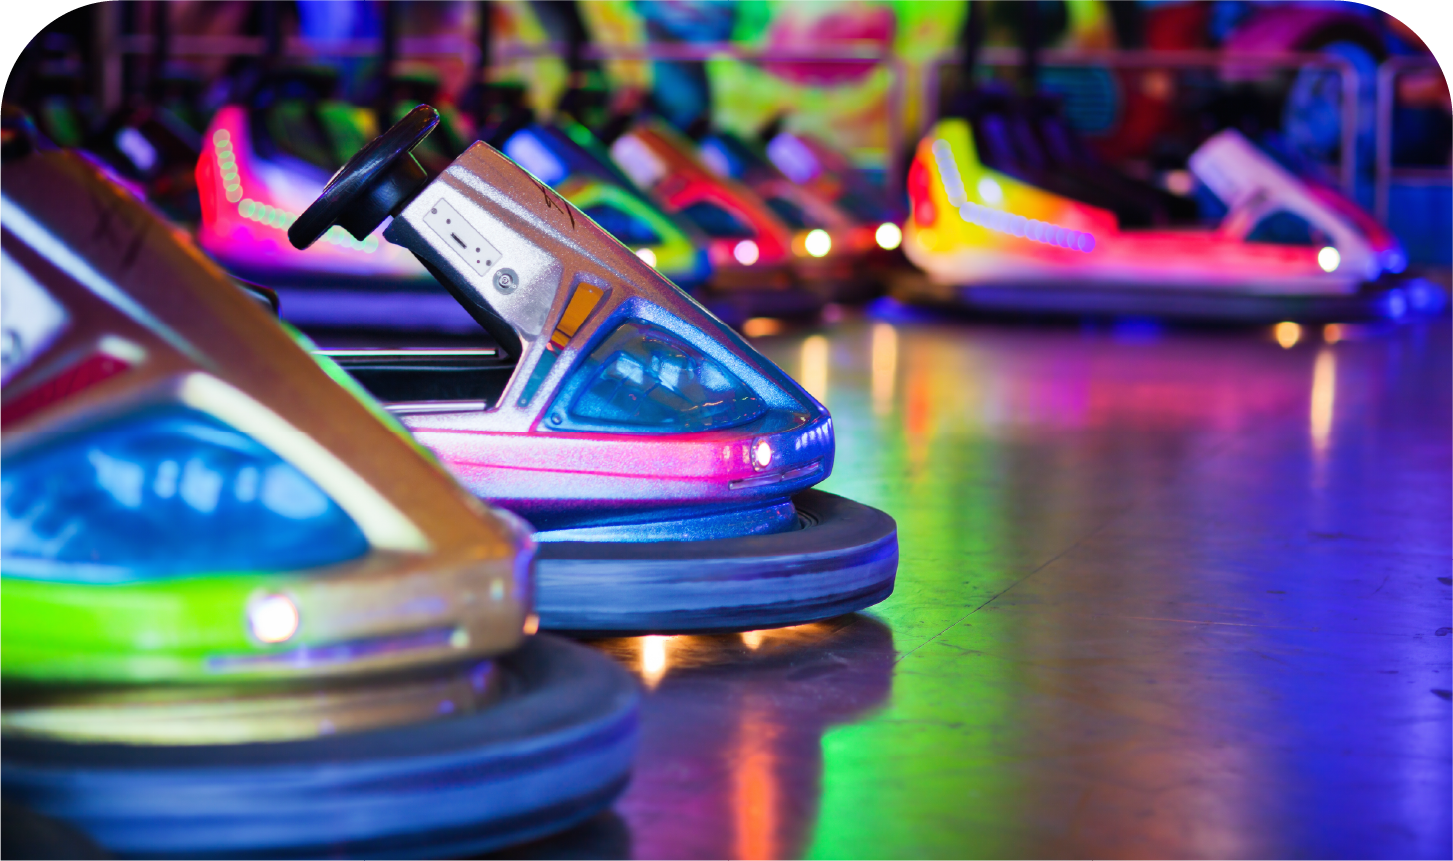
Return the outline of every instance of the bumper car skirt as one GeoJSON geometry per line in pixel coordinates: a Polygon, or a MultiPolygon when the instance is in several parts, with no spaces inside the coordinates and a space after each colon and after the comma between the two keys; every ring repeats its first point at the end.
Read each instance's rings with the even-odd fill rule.
{"type": "Polygon", "coordinates": [[[793,531],[713,540],[640,543],[562,542],[541,543],[537,551],[537,606],[542,628],[580,635],[617,635],[629,633],[710,633],[795,625],[849,613],[884,600],[893,590],[898,555],[896,525],[887,513],[819,490],[804,490],[793,499],[802,527],[793,531]]]}
{"type": "Polygon", "coordinates": [[[79,828],[112,853],[148,857],[452,856],[483,852],[560,831],[606,808],[626,785],[636,740],[637,687],[626,672],[599,652],[543,635],[494,662],[504,678],[501,697],[477,713],[387,729],[280,742],[183,746],[75,743],[13,736],[3,740],[3,788],[5,796],[79,828]]]}
{"type": "Polygon", "coordinates": [[[1247,323],[1265,323],[1285,321],[1314,322],[1349,322],[1400,319],[1408,312],[1408,304],[1400,289],[1369,289],[1350,295],[1286,295],[1196,291],[1156,291],[1141,289],[1046,288],[962,287],[956,293],[959,305],[986,312],[1046,315],[1141,316],[1192,321],[1247,323]]]}

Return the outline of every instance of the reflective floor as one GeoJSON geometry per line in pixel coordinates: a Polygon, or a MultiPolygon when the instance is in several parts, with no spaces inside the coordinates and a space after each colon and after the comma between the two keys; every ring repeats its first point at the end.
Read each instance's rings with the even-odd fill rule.
{"type": "Polygon", "coordinates": [[[869,612],[822,624],[736,636],[627,639],[599,644],[639,673],[649,689],[634,783],[614,812],[569,835],[524,850],[537,856],[736,857],[1450,857],[1450,581],[1453,355],[1448,324],[1280,333],[1284,348],[1270,330],[1190,331],[1137,326],[1074,328],[854,319],[826,330],[762,338],[756,343],[828,404],[837,420],[839,456],[827,489],[886,509],[900,524],[901,565],[895,595],[869,612]]]}

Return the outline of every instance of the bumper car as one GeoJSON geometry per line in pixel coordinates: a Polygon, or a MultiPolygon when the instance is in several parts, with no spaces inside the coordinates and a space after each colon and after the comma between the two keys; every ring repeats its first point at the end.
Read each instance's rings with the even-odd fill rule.
{"type": "MultiPolygon", "coordinates": [[[[1036,92],[1038,41],[1034,4],[1020,4],[1028,92],[1018,98],[989,86],[968,89],[955,101],[953,113],[920,143],[908,175],[910,218],[903,243],[907,257],[927,273],[927,279],[895,284],[896,297],[1007,313],[1128,315],[1234,322],[1353,320],[1403,317],[1410,310],[1409,294],[1395,283],[1408,261],[1393,235],[1336,191],[1293,173],[1231,128],[1212,136],[1190,155],[1181,191],[1202,187],[1210,212],[1224,212],[1214,226],[1205,226],[1200,204],[1186,193],[1174,194],[1117,172],[1093,153],[1065,122],[1053,99],[1036,92]]],[[[972,80],[986,25],[981,4],[971,3],[965,25],[961,79],[972,80]]]]}
{"type": "MultiPolygon", "coordinates": [[[[609,153],[585,127],[562,116],[551,122],[539,122],[524,102],[524,90],[495,82],[484,96],[496,110],[486,113],[476,132],[457,110],[442,109],[438,130],[415,149],[415,158],[432,174],[443,170],[477,139],[487,140],[567,200],[673,282],[689,292],[708,281],[713,271],[706,252],[706,239],[698,231],[678,224],[636,188],[611,160],[609,153]]],[[[393,121],[397,122],[419,103],[432,103],[439,90],[432,78],[417,75],[412,79],[394,79],[394,95],[409,97],[396,103],[393,121]]]]}
{"type": "Polygon", "coordinates": [[[901,246],[901,227],[906,217],[902,204],[895,200],[895,195],[868,177],[844,155],[813,135],[785,130],[781,117],[762,128],[759,138],[771,163],[794,182],[834,204],[861,224],[873,225],[874,243],[885,252],[893,252],[901,246]]]}
{"type": "Polygon", "coordinates": [[[846,613],[875,603],[891,593],[897,560],[896,527],[887,514],[811,488],[831,471],[834,448],[831,416],[810,395],[669,281],[554,192],[490,146],[476,143],[432,181],[409,153],[438,123],[433,109],[421,105],[352,159],[288,231],[300,249],[341,225],[354,236],[367,236],[390,214],[386,238],[412,251],[494,338],[498,348],[479,350],[345,350],[328,352],[433,451],[469,490],[526,518],[537,528],[537,606],[543,628],[574,632],[703,632],[789,625],[846,613]]]}
{"type": "Polygon", "coordinates": [[[325,186],[335,169],[373,135],[373,112],[325,98],[332,85],[328,73],[290,69],[266,83],[251,104],[230,104],[219,109],[203,134],[201,154],[195,166],[201,212],[197,241],[225,269],[242,279],[268,287],[278,293],[286,320],[305,327],[349,327],[471,332],[477,328],[410,253],[383,240],[378,232],[357,239],[340,230],[327,234],[318,249],[304,255],[287,242],[286,229],[325,186]]]}
{"type": "Polygon", "coordinates": [[[987,165],[979,155],[992,144],[993,128],[974,127],[965,119],[945,119],[920,143],[908,177],[910,215],[904,239],[905,254],[928,278],[899,287],[897,299],[961,305],[992,312],[1134,315],[1237,321],[1396,319],[1409,312],[1408,296],[1392,282],[1407,261],[1396,239],[1357,207],[1332,190],[1293,175],[1234,130],[1222,131],[1205,142],[1190,158],[1190,173],[1227,208],[1216,227],[1124,229],[1116,213],[1046,189],[987,165]]]}
{"type": "Polygon", "coordinates": [[[873,271],[887,261],[878,258],[877,221],[860,222],[840,207],[790,178],[763,154],[732,133],[716,130],[704,133],[698,145],[702,162],[719,175],[741,181],[759,195],[776,216],[795,232],[791,244],[797,278],[830,301],[862,301],[873,297],[879,285],[873,271]]]}
{"type": "Polygon", "coordinates": [[[6,128],[0,299],[5,316],[0,574],[4,586],[0,779],[6,801],[76,828],[110,853],[151,857],[450,854],[485,851],[570,826],[607,806],[627,781],[635,734],[636,688],[624,671],[591,650],[532,632],[532,545],[526,525],[465,492],[372,401],[334,382],[347,376],[313,357],[248,294],[238,289],[181,234],[75,154],[37,149],[6,128]]]}
{"type": "Polygon", "coordinates": [[[191,174],[197,160],[198,136],[171,108],[178,104],[171,91],[179,85],[178,76],[153,72],[144,87],[136,85],[139,74],[127,77],[132,90],[123,94],[123,106],[107,114],[90,98],[83,74],[85,51],[73,35],[51,31],[30,41],[6,86],[5,109],[10,112],[24,111],[41,134],[57,145],[77,150],[177,222],[196,223],[197,197],[191,174]]]}
{"type": "Polygon", "coordinates": [[[793,249],[796,234],[762,198],[743,184],[714,172],[701,161],[695,145],[658,118],[631,121],[621,134],[605,133],[612,158],[637,186],[653,194],[668,213],[690,221],[708,237],[708,253],[714,274],[707,288],[698,294],[706,306],[729,323],[738,324],[750,317],[809,317],[817,314],[825,302],[821,295],[801,285],[794,270],[799,260],[793,249]]]}
{"type": "Polygon", "coordinates": [[[512,134],[503,144],[504,153],[549,185],[618,240],[635,250],[638,256],[686,291],[696,291],[708,282],[713,272],[705,237],[694,229],[685,229],[633,189],[630,183],[609,160],[608,154],[591,152],[592,135],[582,126],[570,122],[546,125],[532,124],[512,134]]]}

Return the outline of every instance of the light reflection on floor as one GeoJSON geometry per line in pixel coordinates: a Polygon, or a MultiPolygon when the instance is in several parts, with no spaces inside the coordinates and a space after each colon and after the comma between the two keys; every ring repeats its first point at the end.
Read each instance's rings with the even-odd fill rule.
{"type": "Polygon", "coordinates": [[[829,329],[760,338],[757,345],[830,406],[839,438],[835,473],[823,487],[883,508],[898,518],[902,559],[896,594],[868,614],[813,626],[729,636],[626,639],[601,644],[650,684],[635,782],[615,812],[635,857],[1450,856],[1449,570],[1453,555],[1450,479],[1450,340],[1447,322],[1385,330],[1312,328],[1234,332],[905,323],[851,319],[829,329]]]}

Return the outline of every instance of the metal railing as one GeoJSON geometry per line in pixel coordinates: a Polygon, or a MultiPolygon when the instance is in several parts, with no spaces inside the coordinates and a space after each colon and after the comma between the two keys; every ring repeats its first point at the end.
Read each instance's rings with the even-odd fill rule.
{"type": "Polygon", "coordinates": [[[1453,167],[1394,169],[1392,163],[1392,121],[1396,98],[1396,83],[1399,76],[1407,71],[1429,69],[1442,72],[1432,56],[1400,56],[1388,59],[1378,69],[1376,83],[1374,184],[1374,215],[1386,225],[1390,210],[1390,187],[1395,183],[1406,185],[1430,185],[1453,184],[1453,167]]]}
{"type": "MultiPolygon", "coordinates": [[[[1202,69],[1218,69],[1224,77],[1240,77],[1269,70],[1316,68],[1332,69],[1339,74],[1342,92],[1339,155],[1337,172],[1342,189],[1351,196],[1355,192],[1357,165],[1358,96],[1360,77],[1355,66],[1345,59],[1320,53],[1231,53],[1201,50],[1167,51],[1151,50],[1099,51],[1057,49],[1039,53],[1040,65],[1046,67],[1087,67],[1202,69]]],[[[961,62],[961,53],[956,50],[943,54],[926,64],[924,87],[924,116],[920,130],[923,134],[937,117],[941,74],[944,66],[961,62]]],[[[1023,65],[1023,51],[1013,48],[986,48],[980,52],[978,63],[989,66],[1014,67],[1023,65]]]]}
{"type": "MultiPolygon", "coordinates": [[[[167,39],[167,53],[171,56],[262,56],[267,50],[267,39],[258,36],[174,35],[167,39]]],[[[380,55],[383,43],[381,38],[322,39],[292,36],[283,39],[281,49],[284,56],[298,58],[335,57],[363,57],[380,55]]],[[[478,60],[478,45],[468,38],[455,35],[419,37],[401,37],[397,43],[400,57],[458,56],[472,64],[478,60]]],[[[111,49],[119,54],[150,55],[156,50],[156,37],[151,34],[122,34],[112,40],[111,49]]]]}

